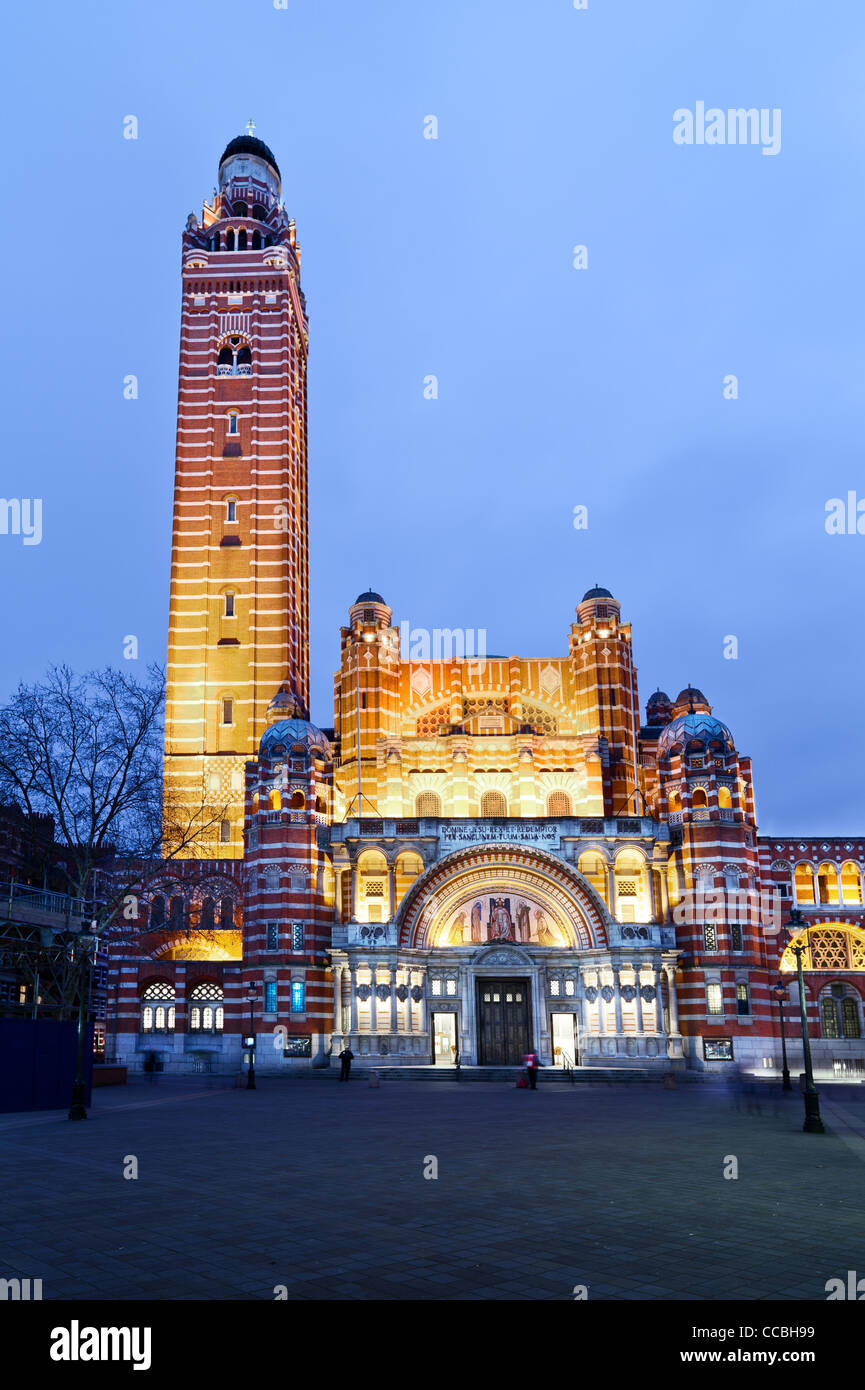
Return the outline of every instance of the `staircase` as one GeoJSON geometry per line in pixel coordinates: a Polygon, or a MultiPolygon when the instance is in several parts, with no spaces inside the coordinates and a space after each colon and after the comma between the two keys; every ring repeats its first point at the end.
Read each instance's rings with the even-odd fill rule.
{"type": "MultiPolygon", "coordinates": [[[[438,1065],[404,1066],[383,1065],[371,1067],[365,1064],[360,1067],[355,1064],[352,1068],[352,1079],[367,1079],[371,1071],[375,1071],[381,1081],[470,1082],[497,1082],[515,1086],[523,1068],[507,1066],[461,1066],[458,1075],[455,1067],[438,1065]]],[[[649,1068],[576,1067],[572,1069],[559,1067],[544,1067],[539,1070],[538,1086],[596,1083],[662,1081],[663,1073],[649,1068]]],[[[317,1075],[328,1075],[325,1071],[317,1075]]],[[[334,1076],[339,1074],[331,1069],[334,1076]]]]}

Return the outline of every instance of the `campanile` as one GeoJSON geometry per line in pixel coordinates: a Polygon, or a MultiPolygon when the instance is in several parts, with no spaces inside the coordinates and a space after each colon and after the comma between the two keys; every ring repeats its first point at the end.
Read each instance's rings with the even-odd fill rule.
{"type": "Polygon", "coordinates": [[[281,175],[272,151],[253,134],[251,121],[247,133],[231,141],[222,155],[212,201],[204,203],[201,221],[190,213],[182,241],[182,302],[167,674],[165,793],[174,806],[208,807],[208,817],[217,816],[195,856],[242,858],[244,762],[256,756],[270,700],[282,685],[300,717],[308,715],[307,323],[294,221],[288,219],[281,198],[281,175]]]}

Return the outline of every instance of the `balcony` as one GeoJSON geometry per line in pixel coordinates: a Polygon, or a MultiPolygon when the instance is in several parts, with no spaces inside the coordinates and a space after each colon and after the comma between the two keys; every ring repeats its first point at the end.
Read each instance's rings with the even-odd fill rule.
{"type": "Polygon", "coordinates": [[[217,364],[217,377],[250,377],[252,374],[252,368],[251,364],[241,364],[237,365],[221,364],[217,364]]]}
{"type": "Polygon", "coordinates": [[[72,923],[77,930],[87,910],[84,900],[61,893],[37,889],[29,886],[9,882],[0,884],[0,913],[9,921],[18,921],[31,925],[40,925],[58,928],[72,923]]]}

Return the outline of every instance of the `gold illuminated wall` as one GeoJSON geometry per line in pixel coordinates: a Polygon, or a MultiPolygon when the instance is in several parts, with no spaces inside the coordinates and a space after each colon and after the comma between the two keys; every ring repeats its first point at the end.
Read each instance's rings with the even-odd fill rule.
{"type": "Polygon", "coordinates": [[[308,709],[308,557],[306,383],[307,327],[294,226],[278,202],[278,171],[259,160],[241,157],[220,166],[220,190],[198,224],[192,217],[183,238],[183,290],[168,649],[165,760],[166,826],[201,808],[209,827],[198,846],[185,849],[181,857],[242,858],[244,762],[256,756],[269,702],[285,681],[304,712],[308,709]]]}

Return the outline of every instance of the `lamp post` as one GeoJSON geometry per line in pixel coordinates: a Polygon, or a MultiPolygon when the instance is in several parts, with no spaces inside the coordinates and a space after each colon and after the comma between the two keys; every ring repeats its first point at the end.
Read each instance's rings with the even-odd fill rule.
{"type": "Polygon", "coordinates": [[[791,1091],[792,1087],[787,1057],[784,1016],[783,1011],[783,1000],[788,997],[787,989],[779,975],[778,980],[772,991],[778,1003],[779,1011],[783,1066],[782,1079],[782,1090],[791,1091]]]}
{"type": "MultiPolygon", "coordinates": [[[[819,1096],[814,1082],[810,1046],[807,1023],[807,1010],[802,960],[806,945],[802,943],[797,945],[791,942],[790,948],[796,956],[805,1072],[804,1104],[805,1108],[804,1131],[812,1133],[824,1133],[824,1128],[819,1109],[819,1096]]],[[[790,924],[792,931],[803,925],[802,914],[797,908],[791,914],[790,924]]]]}
{"type": "Polygon", "coordinates": [[[250,1027],[248,1041],[249,1059],[247,1089],[256,1089],[254,1057],[255,1059],[255,1040],[254,1007],[256,996],[256,990],[254,984],[249,985],[248,1000],[250,1008],[250,1027]]]}

